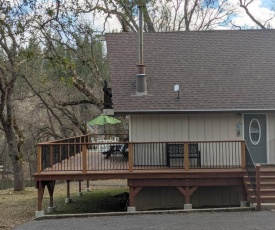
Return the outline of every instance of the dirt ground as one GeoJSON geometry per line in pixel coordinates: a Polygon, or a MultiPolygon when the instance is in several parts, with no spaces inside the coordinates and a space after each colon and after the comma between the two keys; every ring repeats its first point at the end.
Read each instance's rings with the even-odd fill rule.
{"type": "MultiPolygon", "coordinates": [[[[24,191],[19,192],[15,192],[11,189],[0,190],[0,229],[8,230],[14,228],[14,227],[23,223],[29,221],[34,218],[35,211],[37,210],[37,190],[32,187],[26,187],[24,191]]],[[[105,189],[109,188],[126,187],[126,180],[107,180],[103,181],[90,181],[90,188],[97,190],[105,189]]],[[[55,191],[55,197],[66,197],[66,183],[56,184],[55,191]]],[[[78,182],[71,182],[71,193],[78,193],[78,182]]],[[[43,207],[47,207],[49,200],[49,196],[47,190],[45,192],[43,202],[43,207]]],[[[86,187],[86,183],[83,182],[82,185],[83,191],[86,187]]]]}

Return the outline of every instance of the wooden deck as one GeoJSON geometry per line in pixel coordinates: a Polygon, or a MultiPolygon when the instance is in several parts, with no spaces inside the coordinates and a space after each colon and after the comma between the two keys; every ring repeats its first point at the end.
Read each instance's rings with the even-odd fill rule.
{"type": "Polygon", "coordinates": [[[33,177],[37,181],[38,193],[38,211],[42,210],[42,201],[45,187],[48,188],[50,196],[50,207],[53,207],[53,196],[55,180],[63,180],[67,181],[67,193],[69,198],[70,189],[69,182],[75,180],[80,181],[100,180],[111,179],[126,179],[129,187],[129,207],[135,206],[135,197],[144,187],[174,187],[184,196],[185,204],[190,204],[190,199],[193,193],[200,187],[236,187],[243,197],[247,195],[244,185],[243,179],[246,174],[245,163],[245,146],[243,141],[192,142],[199,146],[201,157],[198,164],[198,159],[189,159],[189,148],[190,142],[176,142],[178,146],[182,146],[181,153],[181,157],[176,159],[169,159],[166,151],[168,142],[156,142],[128,143],[129,147],[129,154],[127,159],[121,154],[114,154],[107,160],[100,150],[103,145],[87,142],[86,135],[84,138],[65,140],[58,142],[42,143],[38,145],[38,157],[37,155],[38,171],[33,177]]]}

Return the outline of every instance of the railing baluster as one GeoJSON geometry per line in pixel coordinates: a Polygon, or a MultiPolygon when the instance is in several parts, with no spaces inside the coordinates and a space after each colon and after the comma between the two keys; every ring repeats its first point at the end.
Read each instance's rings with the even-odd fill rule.
{"type": "Polygon", "coordinates": [[[53,165],[53,145],[50,145],[50,167],[54,166],[53,165]]]}
{"type": "Polygon", "coordinates": [[[83,173],[87,173],[87,146],[86,144],[82,144],[82,169],[83,173]]]}
{"type": "Polygon", "coordinates": [[[37,147],[37,173],[39,174],[42,170],[42,147],[43,146],[39,145],[37,147]]]}
{"type": "Polygon", "coordinates": [[[134,144],[130,143],[128,145],[129,150],[128,161],[129,167],[128,165],[129,169],[129,172],[133,172],[133,145],[134,144]]]}
{"type": "Polygon", "coordinates": [[[189,169],[189,144],[190,143],[186,142],[184,144],[184,167],[185,171],[188,171],[189,169]]]}
{"type": "Polygon", "coordinates": [[[240,168],[245,169],[246,163],[245,148],[245,143],[243,140],[241,143],[241,163],[242,167],[240,168]]]}

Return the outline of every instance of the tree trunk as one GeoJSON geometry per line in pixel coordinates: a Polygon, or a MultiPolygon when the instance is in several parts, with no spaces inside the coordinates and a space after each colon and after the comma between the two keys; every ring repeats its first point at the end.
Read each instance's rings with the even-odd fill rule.
{"type": "Polygon", "coordinates": [[[15,132],[11,126],[6,126],[5,129],[6,139],[7,139],[9,155],[13,166],[14,184],[14,191],[21,191],[24,189],[24,185],[23,174],[22,166],[19,153],[17,148],[17,144],[15,136],[15,132]]]}
{"type": "Polygon", "coordinates": [[[3,112],[0,113],[0,120],[2,124],[6,138],[8,147],[9,156],[11,160],[13,168],[14,182],[14,191],[21,191],[24,189],[23,178],[23,174],[21,162],[21,159],[17,143],[16,129],[15,131],[14,126],[14,122],[15,118],[14,118],[13,89],[14,86],[11,81],[10,86],[11,87],[6,87],[6,91],[4,95],[2,92],[1,99],[2,104],[1,107],[3,110],[3,105],[5,105],[6,111],[5,116],[3,112]]]}

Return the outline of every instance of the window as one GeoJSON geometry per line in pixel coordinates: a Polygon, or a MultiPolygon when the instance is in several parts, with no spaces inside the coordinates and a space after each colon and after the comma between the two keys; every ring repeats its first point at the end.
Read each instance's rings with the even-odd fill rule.
{"type": "Polygon", "coordinates": [[[259,121],[255,118],[251,120],[249,127],[249,132],[250,140],[252,144],[257,145],[259,143],[261,136],[261,129],[259,121]]]}

